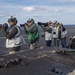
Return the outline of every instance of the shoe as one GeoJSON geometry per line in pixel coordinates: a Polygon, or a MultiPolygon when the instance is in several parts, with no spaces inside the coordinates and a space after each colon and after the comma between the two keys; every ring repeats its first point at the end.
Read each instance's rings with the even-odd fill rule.
{"type": "Polygon", "coordinates": [[[10,54],[15,54],[16,52],[15,51],[11,51],[11,52],[8,53],[10,54]]]}

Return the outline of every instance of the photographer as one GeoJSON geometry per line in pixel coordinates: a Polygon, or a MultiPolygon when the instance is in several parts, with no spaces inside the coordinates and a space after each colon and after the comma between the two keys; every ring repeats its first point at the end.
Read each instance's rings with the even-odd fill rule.
{"type": "Polygon", "coordinates": [[[38,22],[38,25],[42,27],[42,28],[45,32],[45,37],[46,45],[47,47],[51,47],[52,37],[52,22],[50,20],[48,23],[44,23],[38,22]]]}
{"type": "Polygon", "coordinates": [[[34,21],[33,19],[30,19],[26,22],[28,23],[24,25],[25,32],[28,34],[28,38],[30,45],[30,49],[38,48],[37,47],[39,39],[39,33],[37,25],[34,21]]]}
{"type": "Polygon", "coordinates": [[[6,37],[6,48],[8,49],[9,53],[10,54],[14,54],[15,52],[19,52],[21,47],[22,40],[21,36],[21,32],[20,28],[16,25],[17,23],[17,19],[15,17],[11,16],[12,17],[8,19],[8,22],[10,26],[10,30],[8,32],[6,29],[2,28],[3,31],[6,37]]]}

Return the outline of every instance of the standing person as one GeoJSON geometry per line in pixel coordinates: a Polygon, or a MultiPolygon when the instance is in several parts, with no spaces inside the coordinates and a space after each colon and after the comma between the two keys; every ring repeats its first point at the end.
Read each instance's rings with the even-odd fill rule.
{"type": "Polygon", "coordinates": [[[38,25],[40,25],[43,29],[45,32],[45,37],[46,45],[47,47],[51,47],[52,39],[52,22],[50,21],[47,23],[39,23],[38,21],[38,25]]]}
{"type": "Polygon", "coordinates": [[[61,28],[57,20],[56,22],[55,20],[54,24],[53,33],[54,43],[54,47],[59,47],[59,42],[61,38],[61,28]]]}
{"type": "Polygon", "coordinates": [[[59,47],[59,44],[61,40],[62,47],[65,48],[66,48],[66,39],[67,29],[63,26],[62,22],[61,24],[56,21],[55,20],[54,27],[53,35],[54,41],[54,47],[59,47]]]}
{"type": "Polygon", "coordinates": [[[60,24],[62,28],[61,39],[61,43],[63,48],[64,48],[68,47],[66,45],[66,40],[67,30],[63,25],[62,23],[60,24]]]}
{"type": "Polygon", "coordinates": [[[30,49],[38,48],[37,47],[39,39],[39,33],[37,25],[34,21],[33,19],[29,19],[27,22],[28,25],[25,25],[24,28],[26,33],[28,33],[28,38],[30,45],[30,49]]]}
{"type": "Polygon", "coordinates": [[[19,52],[21,48],[22,39],[21,36],[21,31],[19,27],[17,25],[17,19],[15,17],[11,16],[12,17],[8,19],[8,22],[10,26],[10,30],[8,31],[3,29],[3,31],[6,37],[6,48],[8,49],[9,53],[10,54],[14,54],[15,52],[19,52]]]}

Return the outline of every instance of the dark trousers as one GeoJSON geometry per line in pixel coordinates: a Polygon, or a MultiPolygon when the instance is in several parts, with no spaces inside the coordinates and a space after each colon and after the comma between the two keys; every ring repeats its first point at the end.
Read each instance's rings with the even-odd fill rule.
{"type": "Polygon", "coordinates": [[[54,47],[59,47],[60,42],[61,40],[61,44],[63,48],[66,48],[66,37],[59,39],[58,38],[54,38],[54,47]]]}
{"type": "Polygon", "coordinates": [[[62,38],[61,39],[61,43],[63,48],[66,48],[66,37],[62,38]]]}
{"type": "Polygon", "coordinates": [[[47,47],[51,47],[51,45],[52,41],[50,40],[47,41],[46,39],[46,45],[47,47]]]}
{"type": "Polygon", "coordinates": [[[15,51],[15,52],[19,52],[21,48],[21,46],[17,46],[19,47],[8,48],[8,52],[15,51]]]}
{"type": "Polygon", "coordinates": [[[59,43],[60,39],[56,38],[54,38],[54,47],[59,47],[59,43]]]}

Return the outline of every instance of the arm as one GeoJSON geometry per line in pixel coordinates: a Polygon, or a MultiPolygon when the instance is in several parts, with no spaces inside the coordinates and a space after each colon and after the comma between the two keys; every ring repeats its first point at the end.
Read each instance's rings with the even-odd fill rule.
{"type": "Polygon", "coordinates": [[[30,27],[26,26],[26,30],[31,33],[34,33],[32,32],[36,31],[36,25],[35,24],[31,26],[30,27]]]}
{"type": "Polygon", "coordinates": [[[52,33],[52,28],[46,28],[46,31],[50,33],[52,33]]]}
{"type": "Polygon", "coordinates": [[[67,30],[66,29],[63,33],[66,35],[67,34],[67,30]]]}
{"type": "Polygon", "coordinates": [[[46,28],[42,25],[40,25],[43,30],[46,31],[46,28]]]}
{"type": "Polygon", "coordinates": [[[43,27],[45,26],[41,25],[42,29],[46,32],[46,31],[50,33],[52,33],[52,28],[48,27],[43,27]]]}
{"type": "Polygon", "coordinates": [[[16,35],[18,31],[16,27],[11,28],[11,31],[7,32],[8,31],[4,31],[4,33],[7,39],[11,39],[16,35]]]}
{"type": "Polygon", "coordinates": [[[30,26],[32,27],[28,27],[28,30],[26,31],[31,32],[34,30],[35,26],[35,25],[30,26]]]}
{"type": "Polygon", "coordinates": [[[25,33],[28,34],[28,31],[26,29],[29,27],[25,26],[24,27],[25,33]]]}
{"type": "Polygon", "coordinates": [[[64,34],[65,36],[67,34],[67,30],[64,26],[62,29],[62,31],[64,34]]]}

